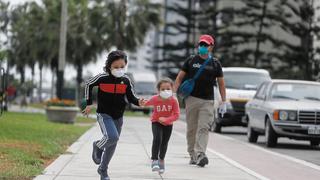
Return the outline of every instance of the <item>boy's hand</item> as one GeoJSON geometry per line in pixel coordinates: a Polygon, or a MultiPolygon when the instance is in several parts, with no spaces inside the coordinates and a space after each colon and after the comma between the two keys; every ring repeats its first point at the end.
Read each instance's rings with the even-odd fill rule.
{"type": "Polygon", "coordinates": [[[146,100],[142,98],[140,99],[139,100],[139,106],[145,106],[145,105],[147,101],[148,100],[146,100]]]}
{"type": "Polygon", "coordinates": [[[88,106],[87,105],[83,111],[82,110],[83,115],[88,117],[89,113],[90,115],[91,109],[91,105],[88,106]]]}

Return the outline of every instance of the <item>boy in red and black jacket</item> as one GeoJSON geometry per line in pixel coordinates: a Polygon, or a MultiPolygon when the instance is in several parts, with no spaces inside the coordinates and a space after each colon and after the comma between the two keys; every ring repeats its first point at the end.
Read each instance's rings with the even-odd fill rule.
{"type": "Polygon", "coordinates": [[[125,74],[125,67],[127,64],[127,58],[124,52],[118,50],[109,53],[104,69],[105,73],[97,75],[86,82],[85,91],[85,96],[87,103],[87,105],[83,112],[86,116],[91,112],[92,98],[92,89],[94,86],[98,86],[97,120],[103,134],[103,138],[93,143],[93,151],[92,156],[93,160],[96,164],[100,164],[98,172],[103,180],[108,180],[109,178],[107,173],[108,165],[114,153],[120,134],[123,121],[123,116],[126,105],[126,101],[125,98],[127,97],[128,101],[138,106],[142,104],[143,100],[136,98],[131,81],[125,74]]]}

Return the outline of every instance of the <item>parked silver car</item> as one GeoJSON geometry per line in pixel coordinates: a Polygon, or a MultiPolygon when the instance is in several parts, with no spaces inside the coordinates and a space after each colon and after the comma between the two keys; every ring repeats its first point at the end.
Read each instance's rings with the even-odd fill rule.
{"type": "Polygon", "coordinates": [[[249,142],[256,142],[260,134],[265,134],[266,138],[266,147],[272,147],[276,146],[278,137],[287,137],[293,139],[310,141],[310,146],[318,146],[320,142],[320,83],[308,81],[286,80],[273,80],[262,83],[253,99],[247,103],[245,109],[248,122],[247,134],[249,142]]]}

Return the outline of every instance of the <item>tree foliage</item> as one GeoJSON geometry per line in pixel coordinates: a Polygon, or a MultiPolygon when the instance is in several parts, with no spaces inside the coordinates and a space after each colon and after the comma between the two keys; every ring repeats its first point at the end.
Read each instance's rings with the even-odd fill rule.
{"type": "Polygon", "coordinates": [[[193,7],[194,5],[191,0],[176,0],[178,1],[168,3],[165,7],[165,11],[168,15],[165,20],[164,29],[162,33],[163,35],[163,44],[157,47],[163,50],[162,60],[155,60],[155,62],[160,64],[159,66],[163,69],[165,74],[170,77],[174,78],[178,71],[177,71],[182,65],[185,60],[189,55],[193,54],[194,43],[192,43],[192,39],[194,38],[195,34],[194,35],[195,25],[196,11],[193,7]]]}
{"type": "Polygon", "coordinates": [[[305,0],[301,1],[297,0],[290,1],[282,0],[278,1],[274,0],[270,1],[266,0],[259,1],[251,0],[240,0],[233,4],[220,0],[206,0],[200,1],[199,8],[195,8],[196,4],[187,4],[195,1],[179,0],[172,6],[166,6],[166,11],[173,16],[179,16],[178,20],[172,21],[165,26],[164,35],[166,37],[185,36],[177,41],[165,41],[163,46],[161,47],[164,52],[163,59],[155,62],[163,65],[166,69],[166,73],[174,76],[193,47],[196,40],[200,34],[209,34],[214,36],[216,41],[216,46],[214,50],[214,55],[218,57],[224,66],[242,66],[260,68],[264,68],[270,71],[273,77],[280,78],[314,79],[319,72],[319,61],[315,59],[317,53],[318,55],[320,50],[313,47],[313,36],[319,36],[319,26],[314,22],[319,20],[314,17],[315,8],[310,0],[305,0]]]}
{"type": "MultiPolygon", "coordinates": [[[[119,2],[98,0],[68,0],[67,52],[66,57],[67,63],[73,65],[77,72],[77,81],[78,87],[82,82],[82,75],[83,67],[88,63],[96,61],[98,55],[114,46],[119,49],[128,50],[133,50],[142,43],[147,32],[151,27],[160,23],[159,9],[160,5],[150,3],[149,0],[143,0],[131,1],[123,0],[119,2]]],[[[61,1],[42,0],[41,6],[34,2],[29,2],[15,6],[10,13],[10,34],[9,38],[10,42],[8,57],[11,67],[15,67],[21,75],[21,83],[25,82],[25,70],[28,66],[34,72],[35,64],[38,64],[40,71],[46,66],[51,68],[52,71],[57,73],[59,49],[59,39],[61,11],[61,1]]],[[[5,22],[1,16],[0,30],[4,29],[5,22]]],[[[1,3],[0,9],[4,9],[6,4],[1,3]]]]}

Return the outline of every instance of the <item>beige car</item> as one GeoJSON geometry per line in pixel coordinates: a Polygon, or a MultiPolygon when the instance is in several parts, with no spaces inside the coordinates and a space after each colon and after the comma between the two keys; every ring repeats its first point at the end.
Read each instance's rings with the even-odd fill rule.
{"type": "MultiPolygon", "coordinates": [[[[150,99],[153,95],[157,94],[156,85],[156,77],[154,73],[148,72],[136,72],[134,73],[127,73],[127,74],[133,82],[133,87],[136,94],[139,98],[148,99],[150,99]]],[[[133,104],[128,103],[128,109],[132,111],[141,111],[145,114],[149,114],[151,112],[152,108],[150,107],[140,107],[133,104]]]]}
{"type": "Polygon", "coordinates": [[[286,80],[271,80],[263,83],[259,88],[253,99],[246,104],[245,110],[248,122],[247,134],[249,142],[256,142],[259,135],[265,134],[266,138],[266,147],[273,147],[277,145],[277,141],[279,137],[287,137],[291,139],[302,140],[309,140],[311,146],[318,146],[320,142],[320,83],[308,81],[286,80]]]}
{"type": "MultiPolygon", "coordinates": [[[[218,109],[215,110],[215,117],[210,129],[212,132],[220,133],[222,128],[228,126],[248,126],[245,118],[245,104],[251,99],[252,99],[256,92],[258,86],[265,81],[270,81],[271,79],[269,72],[263,69],[250,68],[238,67],[228,67],[223,69],[225,83],[227,99],[226,103],[227,105],[227,111],[222,118],[218,113],[218,109]]],[[[216,104],[220,101],[220,95],[217,87],[214,89],[215,94],[216,104]]],[[[215,107],[219,108],[217,105],[215,107]]]]}

